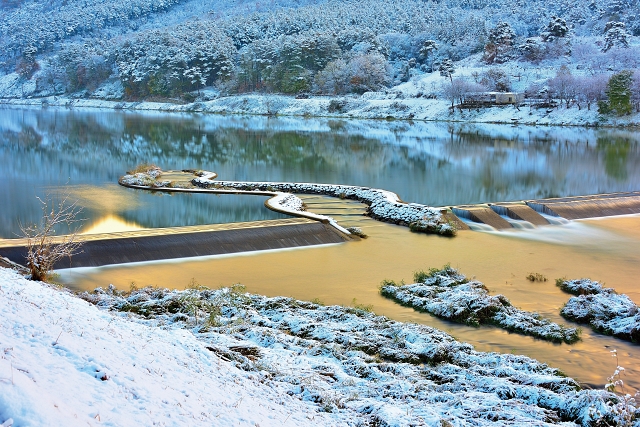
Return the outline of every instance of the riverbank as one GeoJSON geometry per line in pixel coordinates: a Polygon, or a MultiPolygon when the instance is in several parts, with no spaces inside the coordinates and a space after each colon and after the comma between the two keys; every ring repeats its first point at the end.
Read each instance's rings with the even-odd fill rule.
{"type": "Polygon", "coordinates": [[[340,118],[345,119],[358,119],[424,121],[545,126],[617,127],[626,128],[640,128],[640,112],[624,117],[605,116],[598,114],[596,106],[589,110],[583,107],[534,108],[524,105],[517,108],[512,105],[460,111],[456,108],[452,113],[449,101],[438,99],[427,99],[419,97],[413,87],[402,85],[386,92],[372,92],[358,95],[337,97],[313,96],[302,100],[292,96],[249,94],[221,97],[214,100],[183,103],[140,101],[119,101],[91,98],[56,97],[28,98],[0,98],[0,104],[6,105],[46,107],[50,106],[70,108],[96,108],[118,110],[153,111],[249,115],[340,118]]]}
{"type": "Polygon", "coordinates": [[[295,425],[352,426],[376,423],[380,425],[455,425],[472,421],[476,425],[489,425],[499,420],[530,425],[551,425],[561,420],[585,423],[611,413],[613,395],[603,391],[579,389],[577,383],[556,370],[525,356],[478,352],[435,328],[393,321],[358,308],[328,307],[281,297],[271,298],[248,294],[238,286],[212,291],[196,287],[182,292],[148,288],[126,295],[112,288],[82,295],[86,302],[70,293],[39,282],[29,282],[11,270],[0,269],[1,308],[0,333],[4,353],[0,361],[0,421],[3,426],[42,425],[111,425],[165,423],[176,425],[295,425]]]}

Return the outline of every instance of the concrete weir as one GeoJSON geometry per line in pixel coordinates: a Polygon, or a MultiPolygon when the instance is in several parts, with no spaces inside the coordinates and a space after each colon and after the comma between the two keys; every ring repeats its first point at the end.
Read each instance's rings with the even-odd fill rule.
{"type": "Polygon", "coordinates": [[[616,193],[560,198],[526,201],[527,205],[539,212],[554,216],[562,217],[569,220],[599,217],[633,214],[640,213],[640,192],[625,192],[623,193],[616,193]]]}
{"type": "MultiPolygon", "coordinates": [[[[317,221],[299,218],[201,226],[140,230],[141,231],[77,236],[83,241],[82,252],[74,255],[71,260],[65,257],[53,267],[57,269],[76,267],[93,267],[114,264],[160,260],[165,259],[213,255],[336,243],[341,243],[351,238],[333,227],[317,221]]],[[[24,263],[26,252],[26,242],[22,239],[0,239],[0,255],[16,263],[24,263]]]]}

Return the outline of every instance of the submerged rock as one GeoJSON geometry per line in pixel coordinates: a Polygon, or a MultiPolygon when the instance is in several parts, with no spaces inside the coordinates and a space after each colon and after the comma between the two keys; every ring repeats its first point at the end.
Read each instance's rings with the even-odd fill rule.
{"type": "Polygon", "coordinates": [[[550,341],[572,343],[579,340],[579,330],[562,326],[542,318],[536,313],[527,312],[513,307],[508,299],[502,295],[490,296],[484,283],[469,280],[455,269],[446,266],[442,269],[433,269],[426,273],[417,273],[415,278],[418,283],[399,286],[393,282],[384,282],[380,290],[382,295],[417,310],[428,312],[444,319],[475,326],[483,324],[493,324],[509,331],[532,336],[550,341]]]}

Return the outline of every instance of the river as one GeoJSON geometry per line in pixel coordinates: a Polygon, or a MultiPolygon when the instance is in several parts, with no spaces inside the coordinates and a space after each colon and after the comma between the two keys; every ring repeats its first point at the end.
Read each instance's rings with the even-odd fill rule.
{"type": "MultiPolygon", "coordinates": [[[[404,200],[439,206],[640,190],[640,134],[629,131],[570,128],[538,128],[457,124],[219,116],[55,109],[3,109],[0,113],[0,177],[5,184],[0,190],[0,237],[15,237],[21,224],[36,221],[40,214],[38,197],[68,195],[84,207],[83,233],[278,218],[277,214],[263,208],[264,199],[250,196],[160,195],[118,187],[116,178],[137,164],[150,161],[166,169],[201,168],[216,171],[221,179],[339,183],[385,188],[397,192],[404,200]]],[[[630,387],[640,388],[640,346],[583,330],[583,340],[575,345],[553,344],[489,327],[473,328],[446,322],[398,305],[379,296],[378,285],[384,279],[411,281],[414,271],[450,264],[468,276],[483,281],[493,293],[503,293],[517,306],[565,324],[558,310],[569,297],[554,286],[555,279],[589,277],[603,282],[640,303],[640,217],[632,216],[580,221],[534,229],[499,232],[461,231],[455,239],[415,234],[402,227],[380,223],[362,216],[364,208],[358,203],[316,196],[303,196],[310,211],[335,215],[343,226],[360,226],[370,238],[361,241],[328,246],[66,271],[61,278],[72,290],[91,289],[111,283],[125,290],[132,284],[182,288],[192,280],[212,288],[242,282],[250,292],[320,300],[327,304],[371,304],[375,312],[398,320],[424,323],[440,328],[480,350],[523,353],[555,366],[587,385],[601,388],[616,367],[608,351],[616,347],[630,387]],[[545,275],[549,281],[531,283],[524,277],[532,272],[545,275]]]]}

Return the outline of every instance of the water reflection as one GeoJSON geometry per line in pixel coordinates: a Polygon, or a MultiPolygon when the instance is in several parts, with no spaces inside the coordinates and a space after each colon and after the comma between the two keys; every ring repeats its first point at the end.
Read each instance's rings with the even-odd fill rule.
{"type": "Polygon", "coordinates": [[[630,150],[634,142],[628,138],[617,136],[610,138],[598,138],[597,143],[598,149],[604,153],[604,158],[605,170],[608,175],[613,178],[620,181],[626,180],[628,176],[627,167],[627,158],[630,150]]]}
{"type": "MultiPolygon", "coordinates": [[[[629,131],[562,128],[539,128],[481,125],[248,117],[112,111],[48,109],[0,109],[0,177],[6,185],[0,191],[0,205],[9,207],[0,219],[0,236],[12,237],[18,221],[31,222],[40,217],[36,195],[42,196],[48,187],[89,185],[96,189],[112,185],[122,173],[138,163],[153,162],[167,169],[202,168],[214,170],[224,179],[342,183],[385,188],[396,192],[405,200],[436,205],[448,205],[637,190],[640,182],[640,148],[637,134],[629,131]]],[[[105,208],[100,196],[90,200],[83,196],[87,219],[94,221],[109,213],[115,213],[144,227],[196,224],[274,218],[273,214],[261,208],[261,201],[206,199],[182,197],[162,199],[148,194],[125,194],[125,189],[109,188],[109,203],[117,203],[117,209],[105,208]],[[121,200],[113,199],[116,192],[122,192],[121,200]]]]}
{"type": "Polygon", "coordinates": [[[83,227],[80,231],[81,234],[98,234],[119,232],[134,231],[144,228],[134,222],[126,221],[125,219],[112,215],[107,215],[96,222],[91,224],[89,227],[83,227]]]}

